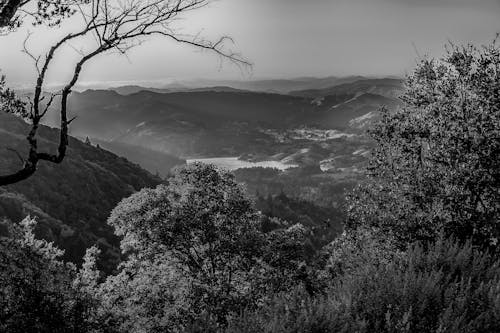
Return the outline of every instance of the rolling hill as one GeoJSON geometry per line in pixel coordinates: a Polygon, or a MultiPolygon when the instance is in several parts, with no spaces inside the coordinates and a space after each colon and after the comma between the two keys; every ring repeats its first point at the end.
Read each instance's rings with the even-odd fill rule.
{"type": "Polygon", "coordinates": [[[96,144],[100,147],[105,149],[119,156],[125,157],[130,161],[140,166],[153,174],[158,175],[164,178],[168,176],[174,167],[186,164],[186,160],[181,159],[173,155],[153,150],[147,148],[116,141],[106,141],[95,139],[91,139],[91,142],[96,144]]]}
{"type": "MultiPolygon", "coordinates": [[[[71,95],[70,105],[71,115],[79,118],[72,124],[71,133],[79,137],[89,136],[110,143],[122,143],[185,158],[223,156],[237,156],[249,153],[275,154],[276,137],[271,136],[268,131],[277,131],[282,133],[299,128],[314,128],[322,130],[359,131],[359,126],[352,126],[352,120],[376,111],[382,105],[395,109],[400,102],[394,97],[401,88],[401,81],[394,79],[384,79],[370,80],[364,79],[317,90],[307,90],[288,95],[235,90],[237,88],[218,87],[194,89],[189,91],[161,93],[144,90],[129,94],[123,95],[111,90],[89,90],[71,95]]],[[[52,119],[48,119],[47,124],[57,127],[57,119],[54,114],[52,119]]],[[[152,166],[141,164],[152,172],[152,166]]],[[[332,80],[319,80],[326,85],[332,80]]],[[[124,155],[134,162],[133,155],[124,155]]]]}
{"type": "Polygon", "coordinates": [[[141,92],[142,91],[146,91],[158,93],[188,92],[212,91],[215,92],[245,92],[246,90],[237,89],[229,86],[212,86],[192,88],[184,87],[155,88],[151,87],[144,87],[136,85],[128,85],[126,86],[122,86],[110,88],[108,90],[114,91],[121,95],[129,95],[141,92]]]}
{"type": "Polygon", "coordinates": [[[308,97],[313,98],[329,96],[350,95],[354,95],[362,93],[368,93],[375,94],[391,98],[397,98],[403,90],[403,80],[400,79],[385,78],[381,79],[363,79],[352,82],[348,82],[338,85],[334,85],[320,89],[313,89],[292,91],[288,94],[295,96],[308,97]]]}
{"type": "MultiPolygon", "coordinates": [[[[61,166],[41,162],[35,175],[26,181],[0,188],[0,216],[5,217],[12,221],[19,221],[27,215],[35,216],[39,222],[36,232],[40,236],[54,242],[66,251],[65,257],[75,262],[80,262],[86,248],[97,243],[103,251],[105,262],[108,268],[119,259],[118,242],[111,229],[106,223],[108,215],[120,200],[142,188],[156,186],[161,180],[127,160],[105,150],[88,145],[74,138],[70,138],[67,156],[61,166]]],[[[5,173],[16,170],[19,166],[20,162],[16,155],[5,148],[15,149],[22,153],[26,152],[25,135],[29,127],[20,119],[2,112],[0,116],[0,172],[5,173]]],[[[39,131],[39,146],[49,150],[54,150],[58,141],[58,131],[42,125],[39,131]]]]}
{"type": "MultiPolygon", "coordinates": [[[[350,188],[361,177],[358,172],[371,143],[360,134],[377,118],[377,110],[382,104],[394,109],[400,102],[394,97],[401,88],[401,82],[393,79],[374,80],[347,78],[343,81],[333,78],[313,80],[305,77],[294,83],[269,81],[259,83],[259,90],[275,85],[280,90],[307,87],[290,95],[237,90],[243,87],[223,85],[190,88],[183,92],[149,91],[139,86],[124,88],[121,93],[111,90],[89,90],[71,95],[69,107],[70,117],[79,116],[71,125],[71,134],[75,137],[91,137],[90,145],[71,137],[67,160],[61,165],[41,164],[36,175],[28,181],[0,189],[0,215],[17,222],[29,213],[39,219],[38,234],[64,248],[68,259],[78,262],[88,246],[98,243],[103,250],[107,269],[119,260],[118,242],[105,222],[110,211],[120,200],[141,188],[155,186],[162,181],[151,173],[166,176],[173,166],[185,163],[184,157],[246,156],[250,159],[274,159],[299,164],[302,168],[273,177],[264,185],[250,173],[248,177],[241,177],[253,192],[263,189],[275,195],[284,189],[289,194],[300,193],[301,200],[318,202],[320,198],[336,198],[320,203],[325,207],[339,204],[345,187],[350,188]]],[[[4,173],[19,166],[19,160],[6,146],[24,152],[27,126],[22,120],[6,114],[0,114],[0,172],[4,173]]],[[[55,149],[58,137],[58,131],[45,126],[40,129],[40,146],[55,149]]],[[[45,125],[58,126],[57,113],[50,113],[45,125]]]]}
{"type": "Polygon", "coordinates": [[[211,80],[205,79],[187,80],[183,80],[164,85],[158,88],[176,91],[187,91],[198,88],[222,86],[231,87],[235,89],[256,92],[276,93],[281,94],[287,94],[293,90],[320,89],[330,87],[336,85],[357,81],[366,78],[361,76],[349,76],[345,77],[329,76],[320,78],[314,77],[302,77],[286,79],[265,79],[243,80],[211,80]]]}
{"type": "MultiPolygon", "coordinates": [[[[317,108],[304,98],[283,95],[245,92],[217,92],[209,91],[160,94],[146,91],[124,96],[112,91],[88,91],[81,93],[73,93],[70,102],[71,116],[78,116],[71,129],[72,135],[83,137],[87,136],[106,141],[119,142],[144,147],[182,157],[241,154],[250,144],[261,146],[272,138],[261,132],[260,128],[278,128],[285,129],[303,124],[308,112],[317,108]]],[[[54,114],[52,119],[47,119],[47,123],[52,126],[57,126],[58,116],[54,114]]]]}

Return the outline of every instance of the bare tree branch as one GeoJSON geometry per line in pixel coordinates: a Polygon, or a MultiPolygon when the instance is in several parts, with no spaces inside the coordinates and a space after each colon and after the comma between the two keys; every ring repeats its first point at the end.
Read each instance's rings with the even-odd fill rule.
{"type": "Polygon", "coordinates": [[[147,37],[155,35],[162,36],[179,43],[189,45],[199,49],[209,51],[241,67],[248,67],[252,65],[239,54],[228,48],[228,44],[235,44],[230,37],[224,36],[215,41],[206,40],[198,36],[192,37],[178,32],[172,25],[181,15],[205,6],[211,0],[89,0],[89,6],[78,6],[78,11],[84,24],[80,31],[68,34],[51,47],[43,61],[29,52],[26,46],[29,36],[25,39],[24,52],[34,60],[38,73],[34,96],[30,104],[29,118],[31,122],[31,129],[27,136],[30,149],[22,169],[10,175],[0,176],[0,186],[15,183],[28,178],[35,172],[39,161],[46,161],[58,164],[64,160],[68,144],[68,131],[70,123],[74,121],[76,116],[68,120],[68,100],[73,88],[78,81],[84,65],[90,60],[101,54],[111,51],[116,51],[125,55],[130,49],[141,44],[147,37]],[[60,94],[52,95],[42,110],[43,92],[44,83],[48,70],[54,66],[54,55],[65,45],[69,45],[74,48],[72,42],[90,36],[94,37],[96,45],[92,51],[84,52],[78,52],[81,56],[74,68],[72,76],[62,90],[60,94]],[[56,153],[39,152],[38,142],[36,137],[40,122],[54,102],[55,97],[60,95],[60,131],[59,144],[56,153]]]}
{"type": "Polygon", "coordinates": [[[24,53],[33,60],[37,72],[40,76],[40,67],[39,69],[40,56],[35,57],[28,49],[27,44],[32,34],[30,31],[23,42],[23,48],[22,52],[24,53]]]}

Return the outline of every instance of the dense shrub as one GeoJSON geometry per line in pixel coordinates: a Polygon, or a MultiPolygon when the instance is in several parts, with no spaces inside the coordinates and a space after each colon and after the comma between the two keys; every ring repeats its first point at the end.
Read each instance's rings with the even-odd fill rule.
{"type": "Polygon", "coordinates": [[[377,232],[368,229],[358,228],[358,229],[345,232],[340,236],[322,249],[320,259],[321,265],[323,272],[323,279],[332,279],[356,270],[361,266],[368,265],[381,265],[385,266],[392,262],[398,256],[403,255],[403,252],[399,251],[393,238],[389,236],[382,236],[377,232]]]}
{"type": "Polygon", "coordinates": [[[316,332],[468,332],[500,332],[500,261],[488,253],[479,252],[468,243],[463,245],[449,240],[439,240],[426,250],[420,245],[412,246],[405,255],[399,256],[386,265],[370,264],[363,260],[356,265],[354,261],[350,271],[338,277],[332,284],[326,295],[322,297],[311,297],[299,290],[279,297],[258,311],[245,313],[232,319],[226,332],[316,332]]]}

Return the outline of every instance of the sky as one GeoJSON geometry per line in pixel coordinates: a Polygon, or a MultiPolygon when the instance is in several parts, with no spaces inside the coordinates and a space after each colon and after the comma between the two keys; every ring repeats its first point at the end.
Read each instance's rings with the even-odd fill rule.
{"type": "MultiPolygon", "coordinates": [[[[230,35],[237,42],[233,48],[254,64],[251,71],[244,71],[233,65],[223,62],[221,67],[220,59],[212,54],[159,38],[153,38],[129,52],[127,56],[113,54],[100,56],[89,63],[82,72],[81,82],[147,83],[200,78],[217,79],[245,79],[284,78],[307,76],[318,77],[356,75],[383,76],[401,76],[411,70],[419,56],[427,55],[437,57],[443,54],[446,42],[483,44],[491,41],[500,30],[500,0],[215,0],[208,6],[186,16],[177,23],[183,33],[198,34],[214,39],[222,35],[230,35]]],[[[28,84],[34,81],[36,72],[30,59],[20,51],[28,29],[24,28],[0,38],[0,68],[13,84],[28,84]]],[[[28,44],[31,51],[36,54],[44,54],[56,39],[79,24],[73,18],[57,29],[37,28],[28,27],[32,34],[28,44]]],[[[50,71],[48,80],[53,83],[65,81],[78,55],[75,51],[80,46],[71,44],[56,59],[59,63],[50,71]]]]}

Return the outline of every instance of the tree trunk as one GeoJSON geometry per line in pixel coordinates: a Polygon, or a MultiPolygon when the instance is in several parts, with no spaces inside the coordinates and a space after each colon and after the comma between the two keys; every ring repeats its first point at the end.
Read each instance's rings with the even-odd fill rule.
{"type": "Polygon", "coordinates": [[[22,2],[21,0],[0,0],[0,28],[8,26],[11,21],[14,17],[22,2]]]}

